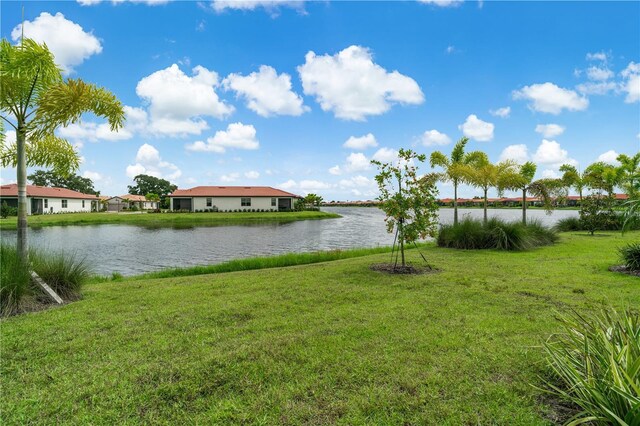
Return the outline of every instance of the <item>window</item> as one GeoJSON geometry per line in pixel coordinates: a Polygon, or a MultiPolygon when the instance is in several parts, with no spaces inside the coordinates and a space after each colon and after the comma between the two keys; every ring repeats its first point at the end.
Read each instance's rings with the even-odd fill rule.
{"type": "Polygon", "coordinates": [[[44,208],[47,209],[48,209],[48,199],[44,199],[44,208]]]}
{"type": "Polygon", "coordinates": [[[85,208],[85,200],[82,200],[82,208],[85,208]]]}
{"type": "Polygon", "coordinates": [[[276,206],[277,204],[277,199],[275,198],[271,198],[271,206],[276,206]]]}
{"type": "Polygon", "coordinates": [[[68,204],[68,200],[63,199],[62,201],[61,199],[61,207],[63,208],[67,208],[68,204]]]}
{"type": "Polygon", "coordinates": [[[206,206],[208,207],[212,207],[212,198],[206,198],[206,206]]]}
{"type": "Polygon", "coordinates": [[[251,198],[241,198],[241,206],[251,206],[251,198]]]}

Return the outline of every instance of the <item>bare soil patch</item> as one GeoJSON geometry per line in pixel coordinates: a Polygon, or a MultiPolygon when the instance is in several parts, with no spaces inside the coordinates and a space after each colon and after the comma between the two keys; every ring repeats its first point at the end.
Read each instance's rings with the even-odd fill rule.
{"type": "Polygon", "coordinates": [[[390,274],[407,275],[412,275],[427,274],[436,273],[440,271],[435,268],[428,266],[405,265],[405,266],[400,265],[396,265],[392,263],[382,263],[378,264],[371,264],[370,269],[378,272],[390,274]]]}
{"type": "Polygon", "coordinates": [[[609,269],[610,271],[615,272],[621,273],[633,276],[640,277],[640,271],[634,271],[630,269],[623,265],[618,265],[614,266],[611,266],[609,269]]]}

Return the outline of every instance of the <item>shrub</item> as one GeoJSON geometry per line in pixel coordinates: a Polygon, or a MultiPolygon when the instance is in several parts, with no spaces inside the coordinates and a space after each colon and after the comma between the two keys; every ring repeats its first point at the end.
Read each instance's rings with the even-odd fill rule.
{"type": "Polygon", "coordinates": [[[30,275],[28,268],[23,264],[18,257],[16,247],[4,243],[0,245],[0,313],[3,317],[14,313],[18,310],[20,301],[22,297],[31,292],[30,275]]]}
{"type": "Polygon", "coordinates": [[[619,220],[618,216],[613,210],[613,202],[612,197],[597,195],[591,195],[583,198],[580,211],[580,220],[584,229],[593,235],[595,231],[602,230],[613,230],[622,226],[618,224],[619,220]]]}
{"type": "Polygon", "coordinates": [[[62,252],[54,253],[41,253],[34,250],[30,255],[34,271],[57,293],[64,299],[74,299],[79,297],[81,288],[91,275],[89,266],[84,258],[80,258],[75,254],[71,254],[62,252]]]}
{"type": "Polygon", "coordinates": [[[0,207],[0,217],[4,219],[8,217],[9,216],[17,216],[17,208],[9,206],[6,201],[3,201],[1,206],[0,207]]]}
{"type": "Polygon", "coordinates": [[[623,260],[625,265],[629,270],[634,271],[640,271],[640,243],[631,243],[619,249],[619,252],[623,260]]]}
{"type": "Polygon", "coordinates": [[[586,316],[575,313],[559,317],[564,332],[550,338],[544,346],[549,364],[557,383],[546,382],[551,392],[580,407],[581,411],[570,420],[570,424],[580,424],[588,421],[603,424],[629,425],[636,424],[640,416],[640,320],[637,312],[629,310],[619,314],[614,310],[610,309],[586,316]]]}
{"type": "Polygon", "coordinates": [[[538,246],[552,244],[557,241],[557,235],[555,231],[543,225],[539,222],[533,221],[524,226],[520,221],[507,222],[497,218],[492,218],[485,224],[480,220],[465,218],[456,225],[450,224],[442,225],[437,239],[437,244],[442,247],[462,249],[493,249],[514,251],[515,250],[526,250],[538,246]]]}
{"type": "Polygon", "coordinates": [[[564,218],[559,220],[554,227],[558,232],[565,232],[578,231],[583,230],[583,225],[578,217],[570,217],[564,218]]]}

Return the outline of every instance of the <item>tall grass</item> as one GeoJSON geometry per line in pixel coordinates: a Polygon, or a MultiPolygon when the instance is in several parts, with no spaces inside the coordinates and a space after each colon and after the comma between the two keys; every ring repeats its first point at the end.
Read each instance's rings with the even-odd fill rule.
{"type": "Polygon", "coordinates": [[[634,271],[640,271],[640,243],[630,243],[623,247],[619,248],[619,252],[623,260],[625,265],[629,270],[634,271]]]}
{"type": "Polygon", "coordinates": [[[82,285],[91,277],[91,270],[85,258],[81,257],[76,253],[55,252],[49,253],[38,251],[33,251],[30,255],[33,269],[50,287],[64,299],[75,299],[79,298],[82,285]]]}
{"type": "Polygon", "coordinates": [[[11,315],[18,311],[20,302],[23,297],[31,292],[30,275],[28,268],[22,263],[18,256],[16,248],[7,244],[3,243],[0,246],[0,315],[5,316],[11,315]]]}
{"type": "Polygon", "coordinates": [[[258,257],[234,260],[214,265],[197,266],[185,268],[171,268],[160,271],[147,273],[130,278],[133,279],[163,278],[221,273],[282,267],[310,264],[365,256],[374,254],[391,252],[392,247],[378,247],[374,248],[365,248],[357,249],[324,251],[305,253],[290,253],[268,257],[258,257]]]}
{"type": "Polygon", "coordinates": [[[550,338],[544,345],[549,365],[560,384],[547,383],[553,393],[581,408],[581,411],[568,422],[569,426],[586,423],[595,424],[636,425],[640,424],[640,320],[637,312],[627,310],[619,314],[614,310],[610,309],[586,316],[575,313],[559,317],[564,331],[550,338]]]}
{"type": "MultiPolygon", "coordinates": [[[[602,227],[601,231],[612,231],[629,230],[640,230],[640,220],[633,216],[627,218],[624,213],[614,213],[613,217],[608,221],[606,225],[602,227]]],[[[585,231],[587,229],[583,221],[578,217],[567,217],[559,220],[554,227],[559,232],[564,232],[585,231]]]]}
{"type": "Polygon", "coordinates": [[[555,231],[544,226],[539,221],[532,221],[525,226],[520,221],[509,222],[496,218],[490,219],[486,224],[481,220],[465,218],[456,225],[450,224],[441,226],[437,241],[438,246],[461,249],[475,249],[526,250],[539,246],[552,244],[557,241],[557,235],[555,231]]]}

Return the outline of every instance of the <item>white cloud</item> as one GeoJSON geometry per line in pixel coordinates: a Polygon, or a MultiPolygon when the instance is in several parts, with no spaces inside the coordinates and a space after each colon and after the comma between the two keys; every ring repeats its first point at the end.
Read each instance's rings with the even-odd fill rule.
{"type": "Polygon", "coordinates": [[[217,73],[200,66],[193,67],[193,76],[189,77],[181,71],[177,64],[156,72],[140,80],[136,88],[136,94],[149,103],[149,112],[151,118],[148,129],[152,133],[170,135],[199,134],[208,127],[207,123],[200,117],[209,116],[222,119],[228,116],[234,111],[233,107],[220,100],[215,90],[219,85],[219,81],[217,73]]]}
{"type": "Polygon", "coordinates": [[[616,166],[620,165],[619,160],[618,162],[617,158],[619,154],[614,150],[610,150],[598,156],[597,161],[602,162],[603,162],[616,166]]]}
{"type": "Polygon", "coordinates": [[[331,175],[341,175],[343,172],[340,166],[338,165],[332,167],[328,170],[331,175]]]}
{"type": "Polygon", "coordinates": [[[582,83],[577,85],[576,88],[579,92],[585,95],[604,95],[610,92],[619,90],[619,85],[612,81],[591,82],[582,83]]]}
{"type": "Polygon", "coordinates": [[[614,75],[613,71],[604,66],[598,67],[600,66],[590,66],[586,71],[587,76],[590,80],[599,81],[607,80],[614,75]]]}
{"type": "Polygon", "coordinates": [[[383,147],[378,150],[373,156],[372,159],[383,163],[392,163],[398,161],[398,151],[391,148],[387,148],[383,147]]]}
{"type": "Polygon", "coordinates": [[[202,141],[197,141],[192,144],[188,144],[186,148],[191,151],[224,153],[227,148],[249,150],[254,150],[259,148],[259,142],[256,137],[256,130],[253,125],[245,125],[238,122],[229,124],[225,131],[221,130],[217,131],[213,137],[208,138],[206,143],[202,141]]]}
{"type": "Polygon", "coordinates": [[[263,8],[270,12],[274,12],[280,7],[289,7],[300,10],[303,10],[304,0],[212,0],[212,8],[217,12],[221,12],[227,9],[244,10],[254,10],[257,8],[263,8]]]}
{"type": "Polygon", "coordinates": [[[17,139],[17,135],[15,130],[7,130],[5,133],[5,143],[8,145],[12,145],[10,144],[16,143],[17,139]]]}
{"type": "Polygon", "coordinates": [[[494,124],[479,119],[475,114],[469,115],[464,123],[458,126],[465,136],[466,136],[477,141],[489,141],[493,139],[494,134],[494,124]]]}
{"type": "Polygon", "coordinates": [[[103,177],[100,173],[87,170],[83,173],[83,177],[86,178],[90,179],[95,182],[95,181],[99,181],[103,179],[103,177]]]}
{"type": "Polygon", "coordinates": [[[560,147],[559,142],[543,139],[533,156],[533,160],[537,163],[549,166],[557,169],[563,164],[568,164],[577,165],[576,161],[568,156],[568,152],[560,147]]]}
{"type": "Polygon", "coordinates": [[[240,176],[240,174],[235,172],[226,175],[222,175],[220,178],[221,181],[225,183],[235,182],[240,176]]]}
{"type": "Polygon", "coordinates": [[[519,90],[513,92],[513,99],[524,99],[530,101],[529,107],[535,111],[554,114],[559,114],[564,109],[571,111],[579,111],[584,110],[588,107],[589,103],[588,99],[580,96],[574,91],[562,88],[550,82],[540,84],[534,84],[530,86],[526,86],[519,90]]]}
{"type": "Polygon", "coordinates": [[[436,130],[432,129],[433,130],[426,130],[420,138],[420,142],[425,146],[437,146],[446,145],[451,143],[451,139],[447,135],[436,130]]]}
{"type": "Polygon", "coordinates": [[[260,177],[260,173],[256,171],[249,171],[244,173],[244,176],[249,179],[257,179],[260,177]]]}
{"type": "Polygon", "coordinates": [[[527,146],[524,144],[517,144],[515,145],[510,145],[503,149],[502,153],[500,155],[499,160],[502,161],[508,160],[512,160],[520,164],[527,162],[529,160],[529,156],[527,146]]]}
{"type": "Polygon", "coordinates": [[[424,96],[416,81],[396,71],[389,72],[373,62],[372,52],[367,48],[353,45],[333,55],[325,55],[317,56],[312,50],[305,55],[305,63],[297,68],[303,84],[304,93],[314,97],[324,111],[332,111],[336,117],[347,120],[365,120],[368,115],[379,115],[388,111],[393,104],[420,104],[424,102],[424,96]]]}
{"type": "Polygon", "coordinates": [[[510,116],[511,108],[509,107],[502,107],[495,110],[491,110],[489,111],[491,115],[496,116],[503,118],[507,118],[510,116]]]}
{"type": "Polygon", "coordinates": [[[176,165],[162,160],[159,152],[154,146],[144,143],[139,149],[135,159],[136,163],[132,165],[127,166],[126,171],[127,176],[133,179],[136,175],[145,174],[160,178],[164,178],[170,180],[178,179],[182,173],[180,169],[176,165]]]}
{"type": "Polygon", "coordinates": [[[622,89],[627,93],[625,100],[626,103],[634,103],[640,101],[640,63],[630,62],[628,66],[621,73],[622,77],[626,79],[626,81],[623,85],[622,89]]]}
{"type": "Polygon", "coordinates": [[[464,0],[418,0],[420,3],[432,5],[440,7],[456,7],[462,4],[464,0]]]}
{"type": "Polygon", "coordinates": [[[289,191],[299,191],[306,195],[306,194],[310,193],[329,189],[333,188],[333,185],[329,183],[317,180],[308,180],[296,181],[291,179],[276,186],[279,188],[289,191]]]}
{"type": "MultiPolygon", "coordinates": [[[[53,53],[56,62],[63,70],[66,75],[73,72],[75,67],[79,65],[91,56],[102,52],[102,47],[99,39],[89,32],[85,32],[81,26],[74,22],[66,19],[62,13],[53,15],[43,12],[32,21],[24,21],[24,34],[26,38],[30,38],[40,43],[46,43],[49,49],[53,53]]],[[[22,23],[12,30],[11,36],[14,41],[20,40],[22,32],[22,23]]]]}
{"type": "Polygon", "coordinates": [[[253,72],[246,76],[239,74],[231,74],[224,79],[222,83],[225,89],[235,91],[237,95],[244,98],[247,102],[247,107],[261,116],[266,117],[277,115],[286,115],[299,116],[310,109],[303,105],[303,100],[299,95],[292,91],[291,76],[285,73],[278,75],[275,69],[269,66],[261,65],[258,72],[253,72]]]}
{"type": "Polygon", "coordinates": [[[347,156],[345,168],[348,172],[362,171],[370,168],[370,160],[362,153],[352,153],[347,156]]]}
{"type": "Polygon", "coordinates": [[[340,180],[339,185],[344,188],[361,187],[375,187],[376,183],[374,180],[361,175],[357,175],[348,179],[344,179],[340,180]]]}
{"type": "Polygon", "coordinates": [[[379,146],[375,137],[371,132],[365,135],[360,137],[351,136],[343,145],[343,147],[351,149],[359,150],[363,150],[372,147],[379,146]]]}
{"type": "Polygon", "coordinates": [[[565,132],[565,127],[557,124],[540,124],[536,126],[535,131],[541,134],[546,138],[552,138],[560,135],[565,132]]]}
{"type": "Polygon", "coordinates": [[[95,142],[101,140],[114,141],[131,139],[136,132],[142,132],[146,129],[147,123],[147,113],[142,109],[128,106],[124,106],[125,116],[126,119],[124,127],[116,131],[112,131],[108,123],[101,123],[87,122],[73,123],[66,127],[62,127],[57,130],[58,136],[81,144],[86,141],[95,142]]]}
{"type": "Polygon", "coordinates": [[[556,179],[560,177],[559,173],[557,171],[550,169],[546,169],[542,171],[542,178],[551,179],[556,179]]]}
{"type": "Polygon", "coordinates": [[[596,52],[594,53],[587,53],[586,58],[586,60],[593,61],[601,61],[606,62],[608,58],[608,57],[607,53],[603,52],[596,52]]]}
{"type": "Polygon", "coordinates": [[[455,46],[451,45],[449,45],[445,50],[445,51],[447,54],[451,54],[455,52],[456,52],[456,50],[455,46]]]}

